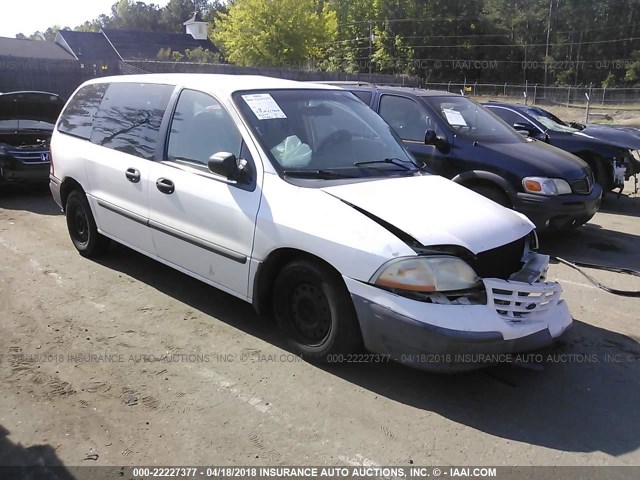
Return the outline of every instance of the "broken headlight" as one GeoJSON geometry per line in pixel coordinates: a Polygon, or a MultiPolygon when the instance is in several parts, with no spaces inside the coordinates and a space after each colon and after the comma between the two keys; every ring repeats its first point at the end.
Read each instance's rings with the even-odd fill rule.
{"type": "Polygon", "coordinates": [[[466,262],[459,258],[451,256],[419,256],[421,257],[398,258],[388,262],[378,269],[371,279],[371,283],[382,288],[410,292],[428,293],[435,292],[448,292],[468,290],[481,286],[482,282],[476,273],[466,262]]]}

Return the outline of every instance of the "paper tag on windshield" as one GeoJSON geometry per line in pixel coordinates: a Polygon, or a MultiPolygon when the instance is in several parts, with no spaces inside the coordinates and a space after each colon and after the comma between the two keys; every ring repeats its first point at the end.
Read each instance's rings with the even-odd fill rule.
{"type": "Polygon", "coordinates": [[[286,119],[287,117],[270,94],[249,94],[241,96],[259,120],[274,119],[286,119]]]}
{"type": "Polygon", "coordinates": [[[468,126],[464,118],[461,113],[455,110],[451,109],[443,109],[443,112],[449,124],[453,126],[468,126]]]}

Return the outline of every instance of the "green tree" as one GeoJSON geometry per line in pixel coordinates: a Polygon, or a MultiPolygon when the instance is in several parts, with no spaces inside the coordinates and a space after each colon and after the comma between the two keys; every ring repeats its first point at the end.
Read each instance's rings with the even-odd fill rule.
{"type": "Polygon", "coordinates": [[[220,54],[201,47],[197,47],[196,49],[185,49],[185,55],[188,61],[196,63],[220,63],[220,54]]]}
{"type": "Polygon", "coordinates": [[[109,28],[134,30],[141,31],[161,31],[160,10],[158,6],[154,4],[147,4],[140,1],[124,0],[120,0],[111,7],[111,15],[104,26],[109,28]]]}
{"type": "Polygon", "coordinates": [[[16,39],[26,39],[42,41],[53,41],[58,31],[63,30],[70,30],[70,27],[62,27],[58,25],[53,26],[48,28],[44,31],[37,31],[28,36],[21,33],[16,34],[16,39]]]}
{"type": "Polygon", "coordinates": [[[625,80],[629,82],[638,83],[640,80],[640,51],[634,51],[632,55],[634,62],[629,65],[625,73],[625,80]]]}
{"type": "Polygon", "coordinates": [[[219,13],[213,31],[213,40],[221,49],[229,61],[241,65],[264,65],[275,66],[291,64],[298,66],[305,65],[311,66],[325,57],[327,45],[334,39],[337,26],[335,12],[330,11],[328,7],[315,0],[237,0],[228,7],[228,13],[219,13]]]}
{"type": "Polygon", "coordinates": [[[609,72],[609,73],[605,79],[602,83],[602,87],[607,88],[612,88],[616,86],[617,82],[616,76],[611,72],[609,72]]]}

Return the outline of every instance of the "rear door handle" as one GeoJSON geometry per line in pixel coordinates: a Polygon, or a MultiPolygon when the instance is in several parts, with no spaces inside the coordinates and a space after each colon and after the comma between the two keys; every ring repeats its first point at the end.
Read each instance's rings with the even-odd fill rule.
{"type": "Polygon", "coordinates": [[[175,191],[175,187],[174,183],[170,180],[166,178],[159,178],[156,182],[156,186],[159,191],[166,194],[171,194],[175,191]]]}
{"type": "Polygon", "coordinates": [[[131,182],[133,183],[137,183],[141,180],[139,179],[141,178],[140,173],[137,169],[133,168],[128,168],[125,173],[126,178],[131,182]]]}

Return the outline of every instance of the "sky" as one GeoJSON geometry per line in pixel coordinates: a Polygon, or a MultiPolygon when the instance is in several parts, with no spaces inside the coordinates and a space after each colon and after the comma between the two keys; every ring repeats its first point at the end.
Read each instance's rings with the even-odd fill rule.
{"type": "MultiPolygon", "coordinates": [[[[44,31],[49,27],[57,24],[63,27],[67,26],[72,28],[85,22],[90,21],[102,14],[109,14],[112,5],[118,0],[0,0],[0,37],[14,37],[18,33],[23,33],[28,36],[36,31],[44,31]]],[[[167,0],[144,1],[163,6],[169,1],[167,0]]]]}

